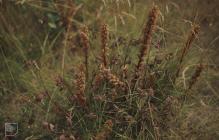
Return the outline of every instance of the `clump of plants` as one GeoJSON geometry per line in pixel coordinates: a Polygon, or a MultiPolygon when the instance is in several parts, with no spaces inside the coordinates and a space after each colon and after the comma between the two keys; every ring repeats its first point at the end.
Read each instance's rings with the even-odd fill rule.
{"type": "MultiPolygon", "coordinates": [[[[91,139],[97,140],[116,139],[153,139],[158,140],[167,137],[171,130],[170,128],[176,120],[177,116],[186,100],[190,97],[190,92],[200,76],[204,68],[203,64],[198,65],[188,82],[187,89],[182,88],[178,81],[181,75],[184,59],[189,52],[193,42],[197,37],[199,30],[199,26],[193,25],[184,46],[178,52],[166,53],[163,57],[151,51],[153,48],[159,49],[159,43],[153,45],[152,41],[159,22],[160,12],[157,6],[153,6],[149,13],[144,29],[142,31],[142,36],[133,43],[132,39],[119,42],[112,37],[108,28],[107,23],[102,22],[99,27],[100,45],[98,46],[92,46],[92,38],[90,36],[90,29],[86,26],[80,29],[78,35],[81,47],[81,54],[76,57],[81,57],[76,65],[75,63],[73,71],[65,71],[57,76],[47,86],[44,82],[37,62],[30,62],[28,68],[34,68],[36,75],[45,87],[41,87],[40,91],[30,96],[22,96],[25,109],[21,111],[21,128],[24,132],[25,137],[40,139],[58,139],[62,140],[91,139]],[[133,48],[138,49],[138,55],[133,55],[133,48]],[[117,45],[112,47],[113,42],[117,45]],[[94,47],[96,51],[93,54],[94,47]],[[66,76],[65,73],[71,73],[66,76]],[[31,130],[26,129],[27,127],[31,130]]],[[[66,20],[67,28],[64,37],[65,41],[70,39],[68,35],[71,30],[71,24],[69,20],[66,20]]],[[[63,64],[63,70],[66,64],[63,64]]]]}

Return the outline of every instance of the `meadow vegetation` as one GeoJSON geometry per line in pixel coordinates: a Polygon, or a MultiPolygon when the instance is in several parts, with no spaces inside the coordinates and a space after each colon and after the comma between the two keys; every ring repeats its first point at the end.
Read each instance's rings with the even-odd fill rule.
{"type": "Polygon", "coordinates": [[[0,139],[31,140],[141,140],[219,140],[219,118],[218,57],[218,32],[219,26],[217,10],[219,3],[215,0],[209,0],[203,1],[199,0],[189,1],[164,0],[160,1],[144,0],[1,0],[0,5],[0,122],[0,139]],[[4,137],[4,122],[17,122],[19,126],[19,133],[15,138],[4,137]],[[203,9],[206,5],[210,9],[203,9]]]}

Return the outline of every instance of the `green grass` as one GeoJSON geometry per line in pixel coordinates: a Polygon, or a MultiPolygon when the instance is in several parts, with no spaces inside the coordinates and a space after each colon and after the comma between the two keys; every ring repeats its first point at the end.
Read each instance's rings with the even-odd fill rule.
{"type": "Polygon", "coordinates": [[[216,32],[218,25],[216,10],[217,1],[213,1],[208,4],[209,9],[204,8],[206,3],[199,0],[181,2],[173,1],[129,0],[118,1],[114,0],[100,0],[96,1],[80,0],[75,0],[76,13],[74,17],[70,16],[71,20],[69,31],[66,30],[65,22],[68,18],[69,5],[62,2],[57,3],[53,0],[43,1],[35,1],[23,0],[11,1],[3,0],[0,6],[0,57],[1,61],[0,66],[0,138],[4,140],[4,122],[17,122],[19,126],[19,133],[14,139],[22,140],[79,139],[95,139],[99,140],[110,139],[140,140],[165,139],[182,140],[187,139],[196,140],[204,140],[208,139],[215,140],[219,138],[218,79],[218,60],[216,48],[218,41],[218,36],[216,32]],[[141,45],[137,40],[143,36],[142,31],[148,18],[148,14],[154,2],[159,6],[160,14],[153,37],[150,52],[145,58],[144,69],[134,88],[131,81],[133,77],[141,45]],[[103,79],[98,87],[94,89],[95,77],[102,72],[99,68],[101,51],[101,44],[100,27],[102,23],[106,23],[109,29],[108,52],[107,56],[111,73],[124,83],[126,90],[116,86],[108,79],[103,79]],[[89,46],[89,76],[86,80],[84,96],[86,100],[86,106],[81,105],[77,95],[79,91],[78,75],[81,71],[78,66],[84,63],[83,46],[80,39],[80,32],[84,26],[88,26],[89,46]],[[190,31],[192,22],[201,25],[201,30],[197,38],[193,43],[183,62],[179,77],[175,77],[179,57],[185,44],[190,31]],[[192,88],[188,90],[189,83],[199,63],[204,64],[204,69],[192,88]],[[124,63],[127,67],[127,78],[124,78],[124,63]],[[160,49],[155,48],[160,41],[160,49]]]}

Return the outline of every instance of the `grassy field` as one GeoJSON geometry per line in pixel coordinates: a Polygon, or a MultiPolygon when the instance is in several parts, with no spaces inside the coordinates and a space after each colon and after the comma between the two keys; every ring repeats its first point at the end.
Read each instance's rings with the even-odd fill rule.
{"type": "Polygon", "coordinates": [[[0,139],[7,140],[143,140],[219,140],[219,71],[219,14],[218,10],[219,4],[218,0],[186,0],[182,1],[174,0],[0,0],[0,135],[0,139]],[[14,137],[5,137],[5,125],[6,123],[14,122],[18,123],[18,134],[14,137]]]}

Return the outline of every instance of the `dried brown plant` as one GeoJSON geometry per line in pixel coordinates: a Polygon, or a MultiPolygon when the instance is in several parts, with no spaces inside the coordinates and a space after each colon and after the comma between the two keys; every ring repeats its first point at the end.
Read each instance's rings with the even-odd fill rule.
{"type": "Polygon", "coordinates": [[[109,137],[111,132],[112,132],[113,123],[112,120],[107,120],[104,124],[103,128],[102,129],[99,133],[97,133],[94,139],[97,140],[106,140],[107,138],[108,137],[109,137]]]}
{"type": "Polygon", "coordinates": [[[103,79],[104,79],[104,75],[100,72],[98,73],[97,74],[94,79],[93,86],[94,89],[97,89],[100,85],[103,79]]]}
{"type": "Polygon", "coordinates": [[[120,87],[124,89],[125,87],[125,83],[120,80],[117,76],[111,73],[111,70],[106,68],[102,65],[100,67],[100,71],[101,73],[104,77],[106,79],[115,87],[120,87]]]}
{"type": "Polygon", "coordinates": [[[185,47],[183,49],[179,59],[179,65],[176,73],[176,77],[180,76],[179,75],[180,69],[181,71],[182,63],[184,58],[187,54],[189,50],[191,47],[192,42],[194,41],[197,36],[200,29],[201,28],[197,25],[193,25],[188,37],[186,43],[185,47]]]}
{"type": "Polygon", "coordinates": [[[83,107],[87,106],[86,105],[85,89],[85,79],[86,81],[84,70],[83,65],[80,65],[78,72],[76,75],[76,81],[75,83],[77,92],[76,94],[76,98],[79,104],[83,107]]]}
{"type": "Polygon", "coordinates": [[[157,6],[154,6],[150,12],[148,18],[149,18],[145,27],[143,31],[142,47],[140,51],[139,59],[135,69],[135,74],[134,78],[133,83],[136,83],[137,79],[138,79],[143,66],[144,59],[147,54],[147,53],[150,48],[151,43],[152,39],[152,35],[155,29],[155,25],[156,25],[159,13],[159,10],[157,6]]]}
{"type": "Polygon", "coordinates": [[[148,18],[149,16],[149,18],[145,27],[143,31],[143,38],[142,47],[140,52],[139,59],[138,63],[136,67],[136,72],[138,72],[142,67],[143,66],[144,58],[147,54],[147,50],[148,51],[151,44],[152,39],[152,35],[155,29],[155,28],[157,21],[159,13],[159,10],[157,6],[154,6],[150,12],[148,18]]]}
{"type": "Polygon", "coordinates": [[[59,74],[55,79],[56,86],[61,90],[63,90],[65,86],[64,81],[64,80],[59,74]]]}
{"type": "Polygon", "coordinates": [[[120,80],[116,75],[112,74],[111,70],[109,69],[108,69],[101,64],[100,67],[99,73],[96,76],[94,80],[94,85],[93,83],[94,89],[98,88],[100,84],[103,80],[107,80],[109,83],[115,87],[123,89],[125,89],[125,83],[120,80]]]}
{"type": "Polygon", "coordinates": [[[102,24],[101,29],[101,47],[102,51],[101,52],[102,62],[105,67],[107,67],[107,47],[108,33],[108,29],[106,24],[102,24]]]}
{"type": "Polygon", "coordinates": [[[62,1],[56,1],[54,5],[59,13],[60,17],[61,15],[62,21],[62,23],[65,27],[67,31],[72,25],[72,19],[78,10],[79,9],[72,0],[62,0],[64,1],[60,0],[62,1]]]}
{"type": "Polygon", "coordinates": [[[90,49],[89,40],[88,33],[88,29],[85,27],[83,31],[80,32],[80,34],[83,46],[84,56],[85,58],[84,63],[86,70],[86,79],[88,79],[89,74],[88,70],[89,72],[89,61],[88,63],[89,55],[89,47],[90,49]]]}
{"type": "Polygon", "coordinates": [[[200,77],[201,73],[202,72],[204,67],[203,64],[199,64],[196,68],[196,69],[190,80],[188,90],[192,89],[192,88],[197,81],[198,78],[200,77]]]}

